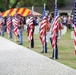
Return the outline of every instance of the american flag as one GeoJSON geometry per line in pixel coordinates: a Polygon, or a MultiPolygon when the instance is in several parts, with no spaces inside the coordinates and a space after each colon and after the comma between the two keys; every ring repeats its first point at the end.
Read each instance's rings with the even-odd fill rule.
{"type": "Polygon", "coordinates": [[[31,13],[30,20],[28,28],[28,41],[30,42],[32,39],[33,34],[32,36],[33,30],[33,17],[31,13]]]}
{"type": "Polygon", "coordinates": [[[53,49],[55,49],[56,43],[56,34],[58,29],[59,21],[58,20],[59,16],[57,16],[58,13],[57,2],[56,0],[55,4],[54,17],[54,21],[52,27],[52,45],[53,49]]]}
{"type": "Polygon", "coordinates": [[[76,0],[74,2],[74,42],[75,52],[75,56],[76,54],[76,0]]]}
{"type": "Polygon", "coordinates": [[[59,21],[58,20],[59,16],[55,17],[52,27],[52,45],[53,49],[55,49],[56,43],[56,37],[59,25],[59,21]]]}
{"type": "Polygon", "coordinates": [[[10,29],[12,22],[10,14],[9,16],[8,14],[6,22],[7,28],[7,33],[9,34],[11,29],[11,27],[10,29]]]}
{"type": "Polygon", "coordinates": [[[18,33],[18,29],[19,19],[18,20],[17,15],[15,15],[14,22],[14,33],[17,37],[18,33]]]}
{"type": "Polygon", "coordinates": [[[0,25],[3,23],[2,18],[2,16],[0,16],[0,25]]]}
{"type": "Polygon", "coordinates": [[[0,16],[0,34],[2,31],[2,27],[3,21],[2,20],[2,16],[0,16]]]}
{"type": "Polygon", "coordinates": [[[54,18],[58,15],[58,11],[57,0],[54,1],[56,1],[55,4],[54,16],[54,18]]]}
{"type": "Polygon", "coordinates": [[[42,20],[40,24],[40,39],[43,46],[44,46],[45,40],[45,35],[47,22],[47,18],[45,14],[45,10],[43,8],[42,15],[42,20]]]}

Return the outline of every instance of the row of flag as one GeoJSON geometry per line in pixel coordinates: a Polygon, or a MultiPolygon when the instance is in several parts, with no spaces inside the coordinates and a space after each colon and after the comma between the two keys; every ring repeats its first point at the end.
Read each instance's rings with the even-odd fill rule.
{"type": "MultiPolygon", "coordinates": [[[[58,19],[59,18],[58,13],[57,0],[55,3],[54,19],[52,33],[52,45],[53,49],[55,49],[56,43],[56,34],[57,28],[59,24],[58,19]]],[[[41,25],[40,34],[40,39],[42,43],[43,47],[44,45],[44,40],[45,42],[44,37],[45,34],[44,29],[46,28],[47,22],[47,18],[45,14],[45,9],[43,9],[42,18],[43,20],[41,25]]],[[[75,55],[76,53],[76,0],[74,2],[74,41],[75,51],[75,55]]],[[[32,38],[33,26],[33,16],[31,16],[30,19],[29,28],[30,28],[28,32],[28,41],[30,42],[32,38]]],[[[18,35],[18,22],[19,22],[17,18],[15,17],[14,27],[14,31],[15,35],[18,35]]],[[[7,32],[10,33],[10,26],[12,22],[11,23],[11,18],[8,14],[6,25],[7,23],[7,32]]],[[[0,23],[1,25],[1,20],[0,23]]]]}
{"type": "MultiPolygon", "coordinates": [[[[59,26],[59,21],[58,20],[59,18],[58,13],[57,0],[55,2],[55,4],[54,17],[53,27],[52,32],[52,46],[54,50],[56,46],[56,32],[59,26]]],[[[75,49],[74,52],[76,56],[76,0],[74,2],[74,45],[75,49]]],[[[45,26],[45,20],[46,22],[45,15],[45,11],[44,9],[42,14],[43,20],[43,22],[41,26],[42,26],[40,32],[40,38],[42,42],[43,46],[44,44],[44,40],[45,42],[43,35],[44,37],[44,33],[43,30],[45,26]]]]}

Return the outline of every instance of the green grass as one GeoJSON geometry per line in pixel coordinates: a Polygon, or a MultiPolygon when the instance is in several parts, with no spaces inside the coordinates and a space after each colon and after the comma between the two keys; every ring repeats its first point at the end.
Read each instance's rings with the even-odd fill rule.
{"type": "MultiPolygon", "coordinates": [[[[76,63],[76,56],[74,54],[74,46],[73,42],[74,42],[71,38],[71,30],[68,30],[66,34],[61,37],[58,41],[59,57],[59,59],[55,60],[63,64],[73,68],[76,69],[76,65],[75,67],[76,63]]],[[[45,53],[39,53],[42,51],[42,47],[39,37],[39,35],[35,34],[34,35],[34,39],[35,47],[34,48],[30,48],[30,49],[43,55],[49,58],[50,57],[52,56],[52,48],[50,42],[48,42],[48,53],[44,54],[45,53]]],[[[23,46],[28,48],[29,46],[29,44],[27,40],[27,35],[26,31],[23,31],[23,46]]],[[[8,37],[6,32],[4,38],[7,38],[8,39],[8,37]]],[[[9,40],[10,40],[14,42],[14,38],[10,39],[9,40]]],[[[17,41],[16,43],[18,43],[17,41]]]]}

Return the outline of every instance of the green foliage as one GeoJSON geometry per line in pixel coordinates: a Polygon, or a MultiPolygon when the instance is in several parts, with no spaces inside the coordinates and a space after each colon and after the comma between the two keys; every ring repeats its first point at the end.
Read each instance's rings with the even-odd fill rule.
{"type": "Polygon", "coordinates": [[[10,0],[9,7],[10,8],[11,8],[15,1],[16,0],[10,0]]]}
{"type": "Polygon", "coordinates": [[[37,6],[42,6],[45,2],[46,4],[46,0],[21,0],[18,4],[18,6],[34,6],[32,5],[37,6]]]}
{"type": "Polygon", "coordinates": [[[33,4],[33,0],[21,0],[18,4],[17,6],[21,7],[22,6],[32,6],[33,4]]]}
{"type": "Polygon", "coordinates": [[[66,0],[58,0],[58,6],[61,7],[65,6],[66,4],[66,0]]]}
{"type": "Polygon", "coordinates": [[[34,5],[37,6],[42,6],[45,2],[46,4],[46,0],[34,0],[34,5]]]}
{"type": "MultiPolygon", "coordinates": [[[[0,6],[1,10],[0,8],[1,11],[6,10],[13,7],[20,7],[31,6],[43,6],[44,3],[46,3],[48,7],[52,8],[53,6],[54,0],[0,0],[0,6]],[[49,4],[47,4],[48,1],[49,4]],[[15,6],[13,6],[13,5],[14,5],[15,6]]],[[[65,6],[66,2],[66,0],[58,0],[58,6],[60,7],[65,6]]]]}
{"type": "Polygon", "coordinates": [[[0,11],[4,11],[4,7],[3,0],[0,0],[0,11]]]}
{"type": "Polygon", "coordinates": [[[3,12],[5,10],[2,8],[0,8],[0,11],[3,12]]]}

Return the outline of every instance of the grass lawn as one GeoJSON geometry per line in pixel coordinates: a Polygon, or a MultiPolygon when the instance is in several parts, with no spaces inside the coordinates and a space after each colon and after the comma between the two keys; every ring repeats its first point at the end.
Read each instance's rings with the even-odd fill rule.
{"type": "MultiPolygon", "coordinates": [[[[76,63],[76,56],[74,54],[74,42],[72,41],[75,41],[71,39],[71,30],[68,30],[66,34],[61,37],[58,41],[59,57],[60,58],[55,61],[57,61],[68,66],[73,68],[76,69],[76,65],[75,67],[76,63]]],[[[34,39],[35,47],[34,48],[30,48],[30,49],[43,55],[49,58],[51,57],[52,53],[52,48],[50,42],[48,42],[48,53],[43,54],[45,53],[39,53],[42,51],[42,47],[39,37],[39,35],[35,34],[34,35],[34,39]]],[[[27,35],[26,31],[23,31],[23,46],[28,48],[29,46],[29,44],[27,40],[27,35]]],[[[5,31],[5,36],[3,37],[8,39],[7,33],[5,31]]],[[[14,41],[14,37],[11,39],[9,40],[14,41]]],[[[16,43],[18,43],[17,41],[16,43]]]]}

